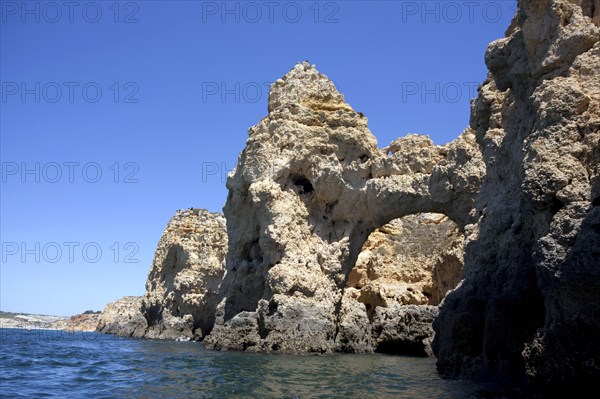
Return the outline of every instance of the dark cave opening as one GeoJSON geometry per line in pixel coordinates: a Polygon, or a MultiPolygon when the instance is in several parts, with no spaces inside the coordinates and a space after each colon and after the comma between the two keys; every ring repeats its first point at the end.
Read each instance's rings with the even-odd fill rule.
{"type": "Polygon", "coordinates": [[[395,340],[393,341],[386,341],[382,342],[378,345],[376,349],[376,353],[381,353],[393,355],[413,356],[418,357],[427,357],[429,356],[425,347],[422,343],[411,341],[395,340]]]}
{"type": "Polygon", "coordinates": [[[313,191],[314,191],[314,189],[312,184],[306,177],[299,175],[295,174],[290,176],[291,182],[299,188],[300,194],[307,194],[313,191]]]}

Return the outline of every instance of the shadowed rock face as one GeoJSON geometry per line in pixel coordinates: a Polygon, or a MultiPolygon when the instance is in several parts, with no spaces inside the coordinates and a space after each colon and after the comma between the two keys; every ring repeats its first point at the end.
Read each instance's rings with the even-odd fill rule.
{"type": "Polygon", "coordinates": [[[215,328],[206,340],[207,346],[225,349],[268,350],[298,353],[325,353],[340,349],[359,352],[371,351],[369,320],[365,306],[349,309],[342,300],[349,275],[368,236],[375,229],[396,218],[421,212],[437,212],[445,214],[463,230],[474,218],[475,197],[485,170],[472,130],[467,130],[455,141],[445,146],[435,146],[427,137],[412,135],[395,141],[387,149],[379,149],[374,136],[368,131],[366,118],[348,105],[329,79],[307,63],[297,65],[285,76],[272,85],[269,97],[269,115],[249,130],[249,140],[228,180],[229,197],[224,208],[229,242],[225,277],[219,290],[223,298],[217,309],[215,328]],[[352,338],[341,334],[350,311],[361,332],[352,338]]]}
{"type": "Polygon", "coordinates": [[[590,384],[597,387],[600,370],[600,163],[600,1],[531,0],[519,2],[519,10],[504,39],[493,42],[487,50],[486,59],[490,74],[473,105],[471,126],[483,151],[487,172],[477,203],[478,223],[467,237],[464,283],[446,297],[434,326],[436,331],[435,351],[439,358],[438,369],[447,376],[489,378],[501,375],[522,379],[527,375],[554,393],[590,384]]]}

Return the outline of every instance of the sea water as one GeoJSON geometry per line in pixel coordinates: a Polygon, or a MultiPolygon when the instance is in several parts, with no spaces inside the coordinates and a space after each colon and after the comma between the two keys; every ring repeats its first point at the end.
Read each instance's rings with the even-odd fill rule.
{"type": "Polygon", "coordinates": [[[364,355],[342,354],[330,356],[300,356],[207,351],[201,343],[135,339],[92,333],[40,330],[0,329],[0,397],[5,398],[278,398],[473,398],[486,396],[486,387],[472,382],[445,380],[437,376],[434,359],[381,355],[364,355]]]}

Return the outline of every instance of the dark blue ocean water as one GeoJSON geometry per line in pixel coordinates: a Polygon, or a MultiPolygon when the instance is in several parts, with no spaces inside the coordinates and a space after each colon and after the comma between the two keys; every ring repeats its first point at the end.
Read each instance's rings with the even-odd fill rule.
{"type": "Polygon", "coordinates": [[[377,355],[296,356],[205,351],[201,343],[142,340],[123,338],[93,333],[75,333],[59,331],[0,329],[0,397],[5,398],[278,398],[474,398],[482,395],[485,387],[470,382],[442,380],[436,373],[433,359],[377,355]]]}

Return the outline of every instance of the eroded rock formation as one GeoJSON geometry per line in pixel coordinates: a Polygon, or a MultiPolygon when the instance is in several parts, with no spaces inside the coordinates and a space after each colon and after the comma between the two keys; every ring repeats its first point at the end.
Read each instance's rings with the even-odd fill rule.
{"type": "Polygon", "coordinates": [[[337,341],[338,349],[344,351],[348,342],[361,341],[364,346],[361,350],[414,355],[431,355],[431,342],[433,335],[431,323],[437,312],[437,306],[448,290],[454,288],[462,278],[464,236],[455,224],[444,215],[427,213],[395,219],[371,233],[359,254],[356,265],[349,274],[343,294],[337,341]]]}
{"type": "Polygon", "coordinates": [[[223,277],[227,243],[227,238],[224,217],[218,213],[211,213],[202,209],[179,210],[168,224],[158,244],[148,278],[142,307],[142,311],[148,321],[148,330],[145,337],[156,338],[174,339],[182,335],[200,338],[208,332],[214,323],[215,310],[218,302],[218,287],[223,277]]]}
{"type": "Polygon", "coordinates": [[[521,380],[526,374],[550,392],[570,392],[589,384],[596,386],[600,373],[600,225],[600,1],[523,0],[505,39],[497,40],[489,46],[485,58],[490,74],[473,105],[471,127],[483,152],[487,173],[477,204],[477,225],[468,233],[465,260],[465,280],[461,286],[446,297],[435,326],[439,370],[447,376],[489,378],[505,375],[521,380]]]}
{"type": "Polygon", "coordinates": [[[363,246],[355,265],[347,278],[345,294],[366,304],[368,309],[373,310],[377,306],[389,307],[393,304],[438,305],[444,297],[449,289],[455,288],[462,278],[464,236],[450,219],[442,214],[424,213],[395,219],[372,232],[363,246]]]}
{"type": "Polygon", "coordinates": [[[101,316],[99,331],[118,335],[165,339],[177,339],[183,335],[190,338],[200,339],[210,331],[214,322],[215,311],[218,300],[218,288],[224,274],[227,243],[225,220],[222,214],[209,212],[203,209],[192,208],[177,211],[168,223],[159,241],[146,283],[146,291],[144,297],[126,297],[106,307],[101,316]]]}
{"type": "Polygon", "coordinates": [[[126,337],[134,337],[139,338],[145,335],[147,324],[146,320],[141,312],[142,297],[138,296],[126,296],[114,302],[107,304],[98,318],[97,331],[107,334],[113,334],[126,337]]]}
{"type": "Polygon", "coordinates": [[[326,353],[338,350],[364,352],[372,350],[371,325],[365,303],[345,304],[343,299],[348,277],[369,234],[393,219],[421,212],[438,212],[447,215],[462,230],[474,220],[475,198],[485,171],[473,130],[468,129],[455,141],[445,146],[436,146],[427,137],[412,135],[394,141],[388,148],[378,149],[375,138],[367,128],[367,119],[348,105],[329,79],[307,63],[301,63],[272,85],[269,97],[269,115],[249,130],[249,139],[227,183],[229,194],[224,210],[227,221],[229,248],[226,265],[227,271],[219,292],[223,299],[218,306],[214,329],[205,341],[207,346],[224,349],[267,350],[297,353],[326,353]],[[350,334],[345,332],[347,323],[357,331],[350,334]]]}
{"type": "Polygon", "coordinates": [[[490,73],[473,104],[470,126],[449,145],[436,146],[425,136],[409,135],[380,150],[363,114],[352,109],[328,79],[307,63],[299,64],[270,88],[268,115],[250,130],[247,144],[227,182],[229,194],[224,210],[227,221],[227,236],[222,219],[199,212],[175,217],[159,243],[142,308],[150,337],[204,336],[207,348],[300,353],[329,353],[333,351],[427,353],[431,336],[431,321],[436,317],[438,301],[444,302],[435,323],[438,368],[445,376],[485,378],[509,377],[520,382],[527,376],[554,392],[597,383],[600,372],[600,54],[600,0],[523,0],[505,38],[491,44],[485,56],[490,73]],[[421,215],[399,221],[395,219],[424,212],[440,212],[432,234],[440,244],[430,258],[399,229],[416,228],[433,217],[421,215]],[[466,238],[465,277],[460,286],[443,297],[459,281],[462,233],[466,238]],[[204,217],[200,225],[186,217],[204,217]],[[207,242],[208,236],[223,238],[207,242]]]}

